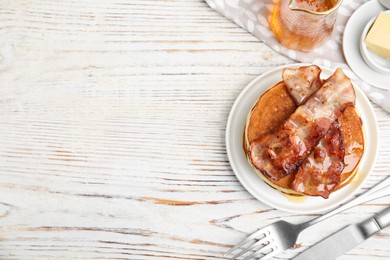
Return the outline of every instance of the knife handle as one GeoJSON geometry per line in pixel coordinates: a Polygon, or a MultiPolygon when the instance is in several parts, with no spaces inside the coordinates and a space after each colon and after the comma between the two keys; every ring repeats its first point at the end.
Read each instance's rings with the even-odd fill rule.
{"type": "Polygon", "coordinates": [[[390,225],[390,207],[387,207],[387,208],[379,213],[374,217],[377,222],[380,226],[381,229],[383,229],[389,225],[390,225]]]}

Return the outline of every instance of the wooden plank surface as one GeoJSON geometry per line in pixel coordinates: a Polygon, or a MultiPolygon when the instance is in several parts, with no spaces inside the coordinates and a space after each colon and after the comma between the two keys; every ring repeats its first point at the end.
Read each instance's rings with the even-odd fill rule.
{"type": "MultiPolygon", "coordinates": [[[[224,259],[223,252],[255,229],[280,219],[298,222],[309,220],[314,216],[292,214],[273,209],[256,200],[240,184],[229,166],[224,143],[226,121],[230,108],[240,91],[267,67],[294,62],[275,52],[235,25],[213,11],[201,0],[88,0],[84,1],[16,0],[1,0],[0,6],[0,259],[224,259]]],[[[303,233],[299,240],[300,248],[283,253],[277,258],[286,259],[347,224],[362,220],[390,204],[389,198],[384,198],[348,211],[303,233]]],[[[363,188],[368,188],[390,174],[390,116],[381,109],[375,106],[380,130],[380,149],[377,164],[363,188]]],[[[345,255],[341,260],[381,260],[390,258],[390,229],[385,229],[345,255]]]]}

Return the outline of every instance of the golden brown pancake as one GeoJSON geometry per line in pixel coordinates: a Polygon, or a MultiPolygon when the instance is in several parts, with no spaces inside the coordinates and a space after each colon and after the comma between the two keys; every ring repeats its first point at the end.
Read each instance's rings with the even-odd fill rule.
{"type": "MultiPolygon", "coordinates": [[[[244,147],[246,155],[247,149],[251,143],[262,135],[269,132],[281,124],[296,110],[297,106],[285,87],[285,85],[282,80],[268,90],[257,100],[248,116],[244,136],[244,147]]],[[[362,122],[355,108],[351,106],[346,109],[338,119],[340,126],[340,131],[344,139],[345,151],[345,155],[344,159],[345,167],[341,175],[341,181],[336,190],[344,186],[352,180],[357,170],[357,167],[363,154],[364,146],[364,142],[362,126],[362,122]]],[[[272,179],[260,172],[256,170],[260,177],[273,187],[290,194],[299,194],[290,188],[295,177],[295,172],[277,181],[272,179]]]]}

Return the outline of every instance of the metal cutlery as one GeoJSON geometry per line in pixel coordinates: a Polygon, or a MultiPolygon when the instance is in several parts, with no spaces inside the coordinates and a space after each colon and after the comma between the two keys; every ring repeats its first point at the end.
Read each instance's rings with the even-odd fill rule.
{"type": "Polygon", "coordinates": [[[330,212],[304,223],[298,224],[294,224],[281,220],[256,231],[240,242],[224,254],[225,256],[231,254],[236,251],[240,250],[229,259],[242,259],[247,260],[256,257],[263,260],[270,259],[283,251],[294,246],[300,233],[305,229],[330,217],[343,211],[360,204],[376,199],[389,195],[390,195],[390,189],[387,188],[390,186],[390,177],[387,178],[364,193],[330,212]]]}
{"type": "Polygon", "coordinates": [[[387,208],[374,216],[360,223],[356,224],[350,225],[338,231],[311,247],[292,259],[293,260],[310,260],[314,259],[329,260],[333,260],[335,259],[364,241],[371,236],[390,225],[390,207],[387,208]]]}

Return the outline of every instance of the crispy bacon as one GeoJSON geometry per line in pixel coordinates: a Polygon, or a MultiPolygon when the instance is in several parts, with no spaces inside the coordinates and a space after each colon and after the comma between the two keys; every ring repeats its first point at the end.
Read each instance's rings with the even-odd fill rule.
{"type": "Polygon", "coordinates": [[[312,196],[321,196],[324,198],[328,198],[330,194],[340,182],[340,175],[344,168],[344,145],[343,138],[340,131],[337,119],[332,125],[328,132],[309,156],[299,168],[292,185],[293,190],[312,196]]]}
{"type": "Polygon", "coordinates": [[[320,78],[321,69],[315,65],[306,66],[294,69],[287,68],[282,70],[282,77],[286,87],[291,96],[294,100],[297,105],[300,105],[306,102],[312,94],[314,94],[317,90],[321,88],[322,84],[322,80],[320,78]]]}
{"type": "Polygon", "coordinates": [[[273,131],[262,136],[251,144],[249,148],[249,156],[252,162],[253,166],[274,180],[278,180],[286,176],[299,167],[329,130],[334,121],[337,119],[337,114],[344,110],[347,105],[354,104],[355,98],[355,93],[351,81],[344,74],[341,69],[337,69],[334,73],[315,94],[311,96],[307,102],[303,105],[298,107],[296,111],[280,126],[273,131]]]}
{"type": "MultiPolygon", "coordinates": [[[[312,196],[321,196],[324,198],[328,198],[330,194],[340,182],[340,175],[344,167],[344,147],[343,138],[340,131],[338,121],[336,120],[326,135],[322,138],[317,146],[309,156],[298,169],[292,184],[293,190],[312,196]]],[[[282,74],[287,90],[294,99],[298,106],[307,101],[307,99],[321,87],[321,80],[319,76],[321,69],[313,64],[312,66],[303,67],[296,69],[284,69],[282,74]]]]}

